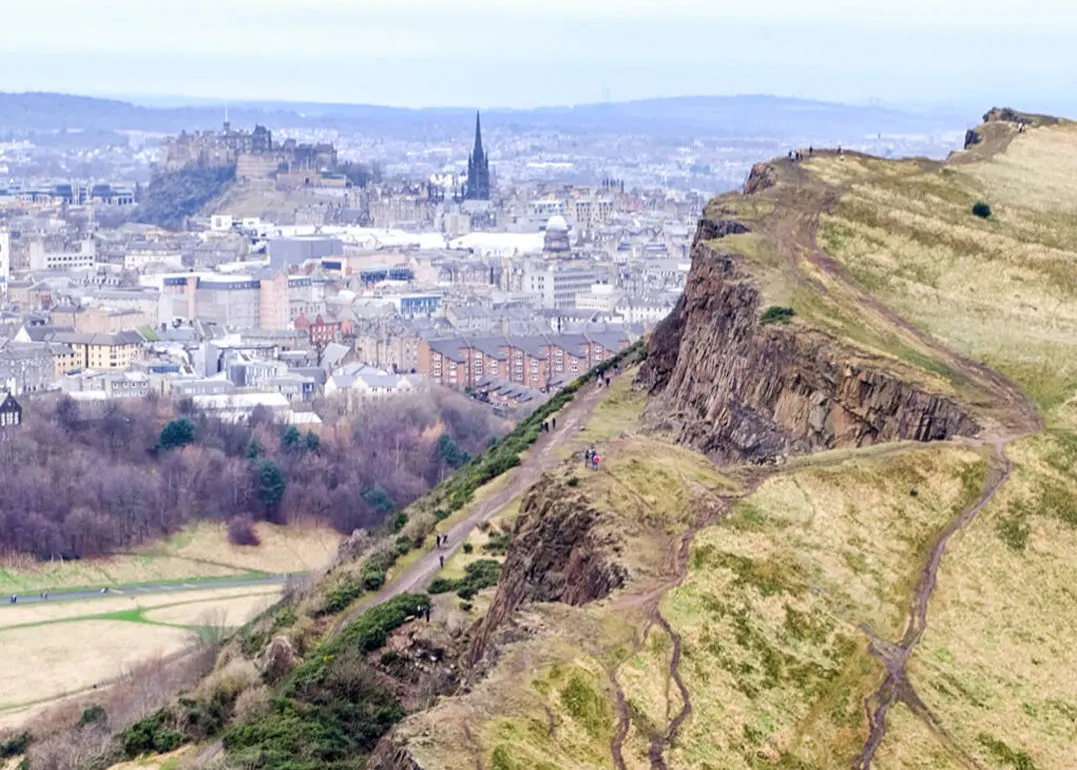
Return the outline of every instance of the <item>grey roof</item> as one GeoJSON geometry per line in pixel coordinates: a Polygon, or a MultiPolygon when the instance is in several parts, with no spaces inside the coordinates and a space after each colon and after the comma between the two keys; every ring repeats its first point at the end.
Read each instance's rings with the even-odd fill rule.
{"type": "Polygon", "coordinates": [[[57,332],[48,337],[48,341],[69,344],[98,345],[107,346],[141,344],[145,341],[141,335],[133,331],[123,331],[114,333],[91,333],[57,332]]]}

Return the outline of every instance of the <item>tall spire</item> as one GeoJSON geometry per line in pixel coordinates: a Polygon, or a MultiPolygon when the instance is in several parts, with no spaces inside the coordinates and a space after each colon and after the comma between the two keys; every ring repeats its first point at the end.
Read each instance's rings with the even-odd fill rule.
{"type": "Polygon", "coordinates": [[[490,185],[489,160],[482,146],[480,113],[476,111],[476,124],[474,148],[468,159],[468,177],[466,198],[470,200],[490,200],[490,185]]]}
{"type": "Polygon", "coordinates": [[[483,153],[481,133],[480,115],[478,110],[476,112],[476,119],[475,140],[473,154],[476,158],[482,157],[483,153]]]}

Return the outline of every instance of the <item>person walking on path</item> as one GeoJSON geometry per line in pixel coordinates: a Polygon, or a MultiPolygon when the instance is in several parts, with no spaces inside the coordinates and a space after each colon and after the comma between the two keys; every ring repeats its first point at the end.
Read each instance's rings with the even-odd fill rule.
{"type": "Polygon", "coordinates": [[[439,566],[444,569],[444,555],[439,555],[439,566]]]}
{"type": "Polygon", "coordinates": [[[597,472],[599,468],[600,459],[596,452],[592,458],[592,469],[597,472]]]}
{"type": "Polygon", "coordinates": [[[556,430],[556,417],[553,417],[551,421],[551,428],[552,430],[556,430]]]}

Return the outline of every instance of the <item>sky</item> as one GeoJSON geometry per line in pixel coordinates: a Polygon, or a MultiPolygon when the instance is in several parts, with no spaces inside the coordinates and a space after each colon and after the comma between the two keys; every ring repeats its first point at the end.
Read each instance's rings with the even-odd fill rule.
{"type": "Polygon", "coordinates": [[[1072,55],[1077,5],[1071,0],[827,0],[305,0],[0,0],[0,91],[41,90],[141,98],[178,96],[235,101],[273,100],[366,103],[413,107],[435,106],[528,107],[680,95],[761,94],[918,107],[1004,104],[1030,110],[1064,107],[1077,101],[1069,92],[1077,76],[1077,56],[1072,55]]]}

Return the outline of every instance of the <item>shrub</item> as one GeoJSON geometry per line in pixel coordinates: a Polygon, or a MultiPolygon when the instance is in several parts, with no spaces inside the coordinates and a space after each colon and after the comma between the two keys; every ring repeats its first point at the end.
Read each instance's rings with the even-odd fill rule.
{"type": "Polygon", "coordinates": [[[974,215],[982,219],[988,219],[992,214],[990,206],[981,200],[973,205],[971,210],[974,215]]]}
{"type": "Polygon", "coordinates": [[[228,528],[228,538],[231,543],[238,546],[258,546],[260,541],[255,530],[255,522],[252,516],[248,514],[243,514],[232,518],[229,523],[228,528]]]}
{"type": "Polygon", "coordinates": [[[465,542],[462,547],[462,549],[465,554],[470,554],[474,551],[473,545],[469,542],[465,542]]]}
{"type": "Polygon", "coordinates": [[[769,306],[761,317],[760,323],[766,325],[776,323],[787,324],[796,313],[792,307],[778,306],[769,306]]]}
{"type": "Polygon", "coordinates": [[[165,451],[183,447],[195,441],[195,426],[188,418],[182,418],[170,422],[162,429],[158,441],[159,448],[165,451]]]}
{"type": "Polygon", "coordinates": [[[468,601],[461,601],[459,604],[459,608],[466,613],[470,612],[473,608],[473,604],[468,601]]]}
{"type": "Polygon", "coordinates": [[[7,759],[25,753],[31,742],[31,737],[29,732],[24,732],[15,735],[3,741],[0,741],[0,759],[7,759]]]}
{"type": "Polygon", "coordinates": [[[372,566],[367,566],[362,573],[362,586],[367,591],[377,591],[384,585],[386,577],[386,571],[372,566]]]}
{"type": "Polygon", "coordinates": [[[576,476],[571,476],[567,481],[567,486],[572,487],[577,487],[579,483],[579,478],[576,476]]]}
{"type": "Polygon", "coordinates": [[[190,740],[190,736],[172,727],[173,718],[170,709],[162,708],[153,714],[127,727],[122,734],[123,751],[126,758],[133,759],[147,753],[169,753],[190,740]]]}
{"type": "Polygon", "coordinates": [[[95,704],[86,708],[82,713],[76,726],[78,729],[91,724],[102,723],[106,723],[108,718],[105,709],[99,705],[95,704]]]}
{"type": "Polygon", "coordinates": [[[396,540],[394,550],[397,555],[402,556],[407,554],[412,549],[412,542],[409,537],[401,535],[396,540]]]}
{"type": "Polygon", "coordinates": [[[408,522],[408,515],[404,512],[400,512],[394,517],[392,525],[393,532],[400,532],[408,522]]]}
{"type": "Polygon", "coordinates": [[[450,517],[452,513],[448,510],[443,508],[439,508],[434,511],[434,519],[436,522],[440,522],[450,517]]]}
{"type": "Polygon", "coordinates": [[[511,535],[504,532],[497,532],[490,535],[489,541],[482,546],[482,550],[486,553],[494,555],[505,555],[508,551],[511,540],[511,535]]]}

